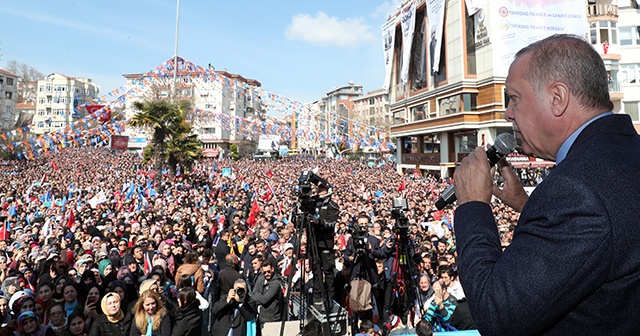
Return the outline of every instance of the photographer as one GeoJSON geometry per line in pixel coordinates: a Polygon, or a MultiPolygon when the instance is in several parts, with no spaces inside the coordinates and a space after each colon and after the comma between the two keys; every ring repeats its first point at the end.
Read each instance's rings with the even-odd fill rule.
{"type": "Polygon", "coordinates": [[[242,279],[238,279],[234,283],[225,298],[224,294],[212,307],[212,314],[214,318],[210,335],[224,335],[243,336],[247,335],[247,321],[255,321],[257,314],[257,310],[249,300],[246,282],[242,279]]]}
{"type": "MultiPolygon", "coordinates": [[[[369,218],[366,214],[361,213],[358,218],[355,230],[347,243],[345,254],[345,266],[349,267],[351,272],[349,280],[360,279],[368,282],[372,285],[379,284],[379,278],[375,261],[377,259],[385,259],[390,256],[394,244],[392,240],[388,239],[382,245],[379,239],[368,233],[367,229],[369,222],[369,218]]],[[[371,320],[374,316],[372,309],[368,309],[364,312],[366,318],[371,320]]],[[[378,289],[372,288],[373,292],[378,289]]],[[[377,312],[376,315],[383,316],[377,312]]]]}
{"type": "Polygon", "coordinates": [[[327,185],[320,183],[317,187],[317,214],[311,221],[310,227],[315,241],[309,242],[316,245],[319,256],[316,257],[313,264],[313,301],[315,306],[320,310],[324,310],[324,301],[323,288],[326,290],[328,299],[333,299],[335,292],[334,284],[335,270],[334,241],[335,227],[339,214],[339,207],[335,202],[331,200],[331,194],[327,185]]]}

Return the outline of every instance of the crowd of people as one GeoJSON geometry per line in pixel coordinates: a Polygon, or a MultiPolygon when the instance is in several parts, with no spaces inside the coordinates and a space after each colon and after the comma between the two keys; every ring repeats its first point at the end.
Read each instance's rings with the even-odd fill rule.
{"type": "MultiPolygon", "coordinates": [[[[5,161],[0,167],[0,280],[2,284],[0,299],[1,335],[218,335],[259,333],[265,323],[300,318],[303,314],[292,305],[312,289],[313,273],[309,258],[311,244],[300,218],[309,214],[299,212],[299,175],[308,169],[332,183],[332,199],[340,210],[335,226],[335,279],[331,298],[350,311],[351,319],[376,332],[388,331],[401,324],[414,326],[424,319],[434,328],[464,329],[474,328],[457,275],[456,246],[453,231],[453,206],[439,212],[433,204],[451,181],[431,175],[399,175],[390,163],[371,167],[361,161],[287,158],[267,161],[208,159],[176,177],[157,177],[136,153],[118,153],[103,149],[69,148],[47,157],[29,161],[5,161]],[[355,280],[371,284],[370,300],[358,308],[348,309],[359,299],[350,293],[355,280]],[[398,211],[393,208],[393,198],[406,198],[409,207],[401,215],[408,225],[406,234],[397,228],[398,211]],[[398,254],[406,243],[411,269],[399,267],[398,254]],[[354,245],[354,233],[365,232],[365,247],[354,245]],[[419,281],[414,282],[402,271],[415,273],[419,281]],[[395,300],[406,292],[405,301],[395,300]]],[[[508,245],[519,213],[496,201],[492,210],[500,225],[503,246],[508,245]]]]}

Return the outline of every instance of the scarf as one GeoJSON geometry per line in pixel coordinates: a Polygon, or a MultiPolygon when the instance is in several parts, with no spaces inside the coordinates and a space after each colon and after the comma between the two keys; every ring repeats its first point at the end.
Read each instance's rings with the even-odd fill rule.
{"type": "Polygon", "coordinates": [[[154,318],[152,317],[147,316],[147,327],[145,336],[152,336],[153,326],[154,318]]]}
{"type": "Polygon", "coordinates": [[[70,315],[78,305],[78,301],[76,300],[73,304],[69,305],[68,305],[65,303],[64,307],[66,312],[66,316],[69,317],[70,315]]]}
{"type": "Polygon", "coordinates": [[[124,318],[124,314],[120,309],[117,313],[113,315],[106,315],[105,313],[105,316],[110,323],[116,323],[123,319],[124,318]]]}

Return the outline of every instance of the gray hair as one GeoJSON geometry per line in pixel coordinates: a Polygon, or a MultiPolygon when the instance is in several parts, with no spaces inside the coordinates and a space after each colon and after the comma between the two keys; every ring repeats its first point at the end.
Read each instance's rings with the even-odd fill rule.
{"type": "Polygon", "coordinates": [[[531,56],[529,66],[525,72],[527,79],[538,92],[546,85],[556,80],[567,84],[571,93],[575,96],[582,107],[596,109],[602,112],[613,110],[613,104],[610,99],[608,87],[608,76],[602,59],[598,53],[588,42],[576,35],[562,34],[557,34],[538,41],[522,49],[516,53],[516,59],[526,54],[531,56]]]}

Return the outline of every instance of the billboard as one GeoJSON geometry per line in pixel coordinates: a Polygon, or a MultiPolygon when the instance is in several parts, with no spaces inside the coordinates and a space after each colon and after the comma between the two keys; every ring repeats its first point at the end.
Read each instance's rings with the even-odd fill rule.
{"type": "Polygon", "coordinates": [[[280,136],[278,135],[260,135],[258,145],[258,151],[278,151],[278,150],[280,146],[280,136]]]}
{"type": "Polygon", "coordinates": [[[128,148],[129,137],[127,136],[113,135],[111,138],[111,149],[114,150],[127,150],[128,148]]]}

